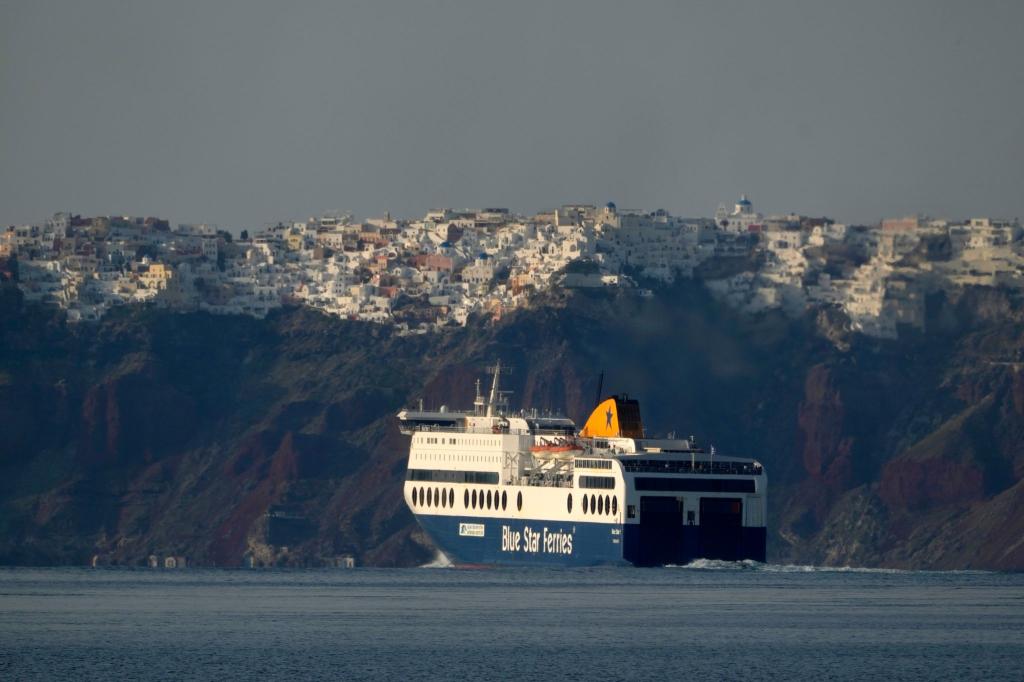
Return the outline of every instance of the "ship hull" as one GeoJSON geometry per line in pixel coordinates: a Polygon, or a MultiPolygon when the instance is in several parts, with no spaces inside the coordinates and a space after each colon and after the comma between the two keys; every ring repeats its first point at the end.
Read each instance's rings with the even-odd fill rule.
{"type": "Polygon", "coordinates": [[[553,565],[558,566],[589,566],[607,564],[624,564],[622,545],[622,526],[618,524],[569,522],[534,519],[418,514],[417,520],[437,547],[455,564],[553,565]]]}
{"type": "Polygon", "coordinates": [[[728,530],[703,528],[699,526],[680,526],[671,530],[661,529],[650,530],[638,523],[624,528],[623,552],[629,563],[639,566],[684,565],[698,559],[706,559],[726,561],[766,561],[766,528],[742,527],[728,530]]]}
{"type": "Polygon", "coordinates": [[[766,528],[741,528],[732,533],[723,534],[721,529],[703,529],[699,526],[685,526],[653,528],[640,524],[587,523],[536,519],[484,517],[474,516],[417,514],[416,519],[438,548],[455,564],[464,565],[486,564],[568,566],[625,565],[649,566],[685,564],[700,558],[733,561],[746,560],[765,561],[766,528]]]}

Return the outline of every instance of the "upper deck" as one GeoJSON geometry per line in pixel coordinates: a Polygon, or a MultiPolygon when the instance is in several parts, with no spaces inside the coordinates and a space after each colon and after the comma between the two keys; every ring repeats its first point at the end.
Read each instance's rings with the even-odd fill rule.
{"type": "Polygon", "coordinates": [[[496,483],[551,487],[585,487],[603,473],[621,479],[633,478],[636,474],[727,478],[764,476],[761,464],[755,460],[720,456],[695,445],[692,438],[646,438],[635,401],[614,397],[601,403],[582,430],[569,418],[526,411],[510,414],[496,374],[489,397],[483,397],[477,381],[477,395],[472,411],[452,411],[444,407],[436,410],[404,409],[397,415],[402,433],[412,436],[409,464],[410,476],[451,479],[492,480],[496,483]]]}
{"type": "Polygon", "coordinates": [[[514,415],[496,415],[492,416],[480,415],[468,412],[453,412],[441,407],[438,411],[404,409],[397,414],[401,432],[407,435],[419,432],[456,433],[482,434],[486,433],[518,435],[559,436],[576,435],[576,424],[570,419],[558,416],[546,416],[524,412],[514,415]]]}

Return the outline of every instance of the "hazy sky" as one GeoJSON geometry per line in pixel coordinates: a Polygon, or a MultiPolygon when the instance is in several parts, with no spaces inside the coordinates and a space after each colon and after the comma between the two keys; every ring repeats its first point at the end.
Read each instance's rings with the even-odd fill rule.
{"type": "Polygon", "coordinates": [[[569,202],[606,203],[705,217],[743,191],[765,212],[794,211],[859,223],[916,212],[949,217],[984,215],[1024,218],[1024,2],[677,2],[296,2],[0,1],[0,224],[39,221],[55,211],[159,215],[177,222],[213,222],[234,230],[338,208],[362,215],[418,216],[431,207],[505,206],[524,213],[569,202]]]}

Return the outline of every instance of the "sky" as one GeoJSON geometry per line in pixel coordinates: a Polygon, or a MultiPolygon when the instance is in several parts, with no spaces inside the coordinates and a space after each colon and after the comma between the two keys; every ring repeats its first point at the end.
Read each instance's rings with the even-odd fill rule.
{"type": "Polygon", "coordinates": [[[1024,51],[1024,2],[597,2],[276,2],[18,1],[0,0],[0,225],[40,221],[53,213],[156,215],[176,222],[209,222],[233,231],[345,209],[357,216],[417,217],[433,207],[507,207],[525,214],[567,203],[593,203],[707,217],[745,192],[763,213],[795,212],[862,224],[918,212],[939,217],[1024,217],[1024,51]]]}

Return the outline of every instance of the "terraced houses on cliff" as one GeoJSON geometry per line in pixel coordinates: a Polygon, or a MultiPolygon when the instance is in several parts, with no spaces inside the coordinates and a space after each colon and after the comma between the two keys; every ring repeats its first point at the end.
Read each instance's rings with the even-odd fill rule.
{"type": "Polygon", "coordinates": [[[720,207],[713,219],[683,219],[662,211],[623,210],[613,205],[569,205],[530,216],[516,215],[507,209],[433,210],[418,220],[383,218],[360,220],[339,212],[276,225],[238,237],[209,225],[171,225],[162,219],[110,216],[87,218],[60,212],[40,225],[13,226],[0,233],[0,260],[17,262],[17,280],[26,300],[50,302],[66,309],[70,321],[96,320],[113,306],[140,303],[219,313],[261,316],[288,303],[308,305],[331,315],[392,325],[401,333],[420,333],[466,322],[474,315],[498,318],[510,310],[528,304],[534,294],[555,287],[619,287],[642,293],[679,279],[700,279],[721,301],[754,314],[775,309],[797,316],[818,305],[842,309],[852,330],[879,337],[895,337],[901,325],[923,326],[926,297],[935,292],[964,286],[1022,286],[1024,280],[1019,222],[979,218],[959,222],[915,217],[887,220],[876,226],[846,226],[827,219],[788,215],[762,216],[744,195],[732,208],[720,207]]]}

